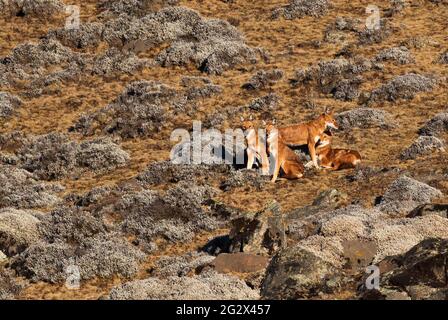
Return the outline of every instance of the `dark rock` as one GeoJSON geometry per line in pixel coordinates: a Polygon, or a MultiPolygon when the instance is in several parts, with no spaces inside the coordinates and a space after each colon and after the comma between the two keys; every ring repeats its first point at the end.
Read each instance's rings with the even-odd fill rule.
{"type": "Polygon", "coordinates": [[[243,214],[231,220],[232,227],[229,235],[231,243],[229,250],[231,252],[242,252],[258,254],[265,254],[274,252],[280,247],[286,246],[285,224],[279,212],[278,204],[274,203],[272,205],[265,209],[254,214],[252,213],[243,214]]]}
{"type": "Polygon", "coordinates": [[[335,291],[341,286],[343,282],[341,270],[338,270],[329,263],[322,260],[309,251],[298,247],[291,247],[278,252],[272,259],[267,269],[265,278],[262,284],[261,295],[263,299],[303,299],[315,297],[322,293],[326,293],[335,291]]]}
{"type": "MultiPolygon", "coordinates": [[[[416,300],[425,299],[439,299],[446,296],[447,279],[446,275],[448,248],[448,240],[444,240],[435,238],[431,238],[422,241],[405,253],[401,255],[386,258],[382,263],[388,263],[388,261],[393,261],[394,268],[381,276],[381,290],[372,298],[379,299],[390,299],[391,294],[397,298],[399,297],[416,300]]],[[[372,295],[366,289],[362,285],[360,296],[369,298],[372,295]]]]}
{"type": "Polygon", "coordinates": [[[419,206],[410,212],[407,217],[411,218],[428,215],[435,214],[445,218],[448,218],[448,204],[424,204],[420,206],[419,206]]]}
{"type": "Polygon", "coordinates": [[[446,52],[441,53],[439,57],[436,61],[437,63],[444,64],[448,64],[448,51],[444,51],[446,52]]]}
{"type": "Polygon", "coordinates": [[[259,271],[265,269],[269,261],[267,257],[251,254],[245,253],[236,253],[230,254],[222,253],[213,260],[213,264],[216,271],[220,273],[250,273],[259,271]]]}

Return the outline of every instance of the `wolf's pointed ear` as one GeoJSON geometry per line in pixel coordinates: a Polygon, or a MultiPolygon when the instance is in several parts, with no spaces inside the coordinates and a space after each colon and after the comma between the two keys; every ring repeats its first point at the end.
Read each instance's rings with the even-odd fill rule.
{"type": "Polygon", "coordinates": [[[249,118],[249,121],[252,121],[253,119],[252,113],[249,118]]]}
{"type": "Polygon", "coordinates": [[[240,116],[241,123],[242,122],[244,122],[244,117],[240,116]]]}
{"type": "Polygon", "coordinates": [[[265,126],[266,126],[266,121],[264,120],[262,120],[262,125],[265,126]]]}
{"type": "Polygon", "coordinates": [[[272,125],[275,125],[276,121],[275,117],[272,121],[272,125]]]}

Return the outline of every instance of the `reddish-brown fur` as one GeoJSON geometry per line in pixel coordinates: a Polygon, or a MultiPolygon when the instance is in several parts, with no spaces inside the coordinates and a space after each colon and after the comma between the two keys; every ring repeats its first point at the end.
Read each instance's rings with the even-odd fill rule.
{"type": "Polygon", "coordinates": [[[354,150],[346,149],[342,149],[338,148],[334,149],[331,147],[332,141],[332,137],[324,133],[321,137],[316,149],[316,153],[322,167],[327,168],[334,170],[353,168],[361,162],[361,156],[359,152],[354,150]]]}
{"type": "Polygon", "coordinates": [[[248,158],[247,169],[251,169],[257,157],[261,163],[262,171],[263,174],[269,174],[269,161],[266,150],[266,145],[265,140],[259,138],[258,128],[255,126],[253,121],[243,121],[242,125],[242,129],[246,131],[247,153],[248,158]]]}
{"type": "Polygon", "coordinates": [[[283,173],[283,177],[290,179],[297,179],[302,177],[305,169],[300,159],[296,153],[287,146],[283,139],[278,130],[271,125],[268,125],[266,129],[268,134],[268,147],[269,153],[275,160],[275,166],[271,182],[276,182],[281,167],[283,173]]]}
{"type": "Polygon", "coordinates": [[[328,113],[326,112],[318,117],[317,119],[301,124],[292,125],[284,127],[278,129],[280,134],[283,138],[284,142],[288,145],[308,145],[309,150],[313,163],[316,168],[320,168],[319,167],[317,160],[315,148],[316,144],[320,137],[327,128],[327,127],[331,127],[337,130],[338,126],[336,121],[334,118],[332,111],[328,113]]]}

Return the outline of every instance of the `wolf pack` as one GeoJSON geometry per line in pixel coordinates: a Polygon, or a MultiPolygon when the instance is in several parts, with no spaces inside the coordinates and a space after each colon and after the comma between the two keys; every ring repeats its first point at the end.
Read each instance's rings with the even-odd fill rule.
{"type": "Polygon", "coordinates": [[[256,161],[264,175],[272,174],[271,182],[275,182],[280,177],[288,179],[298,179],[303,177],[305,171],[305,167],[311,167],[335,170],[354,168],[361,162],[361,156],[359,152],[355,150],[337,148],[333,148],[332,129],[337,130],[338,124],[334,117],[334,111],[326,109],[320,116],[306,123],[296,124],[280,127],[275,126],[275,120],[268,124],[264,122],[261,126],[256,125],[256,121],[241,119],[242,123],[242,128],[245,130],[247,147],[246,151],[247,155],[247,169],[251,169],[256,161]],[[298,154],[294,152],[293,148],[305,145],[307,146],[311,161],[304,165],[298,154]],[[262,136],[261,132],[265,132],[265,137],[262,136]]]}

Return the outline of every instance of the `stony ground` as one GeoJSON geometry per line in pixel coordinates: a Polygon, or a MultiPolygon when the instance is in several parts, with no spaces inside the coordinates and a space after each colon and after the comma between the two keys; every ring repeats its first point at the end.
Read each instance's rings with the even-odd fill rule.
{"type": "Polygon", "coordinates": [[[0,0],[0,279],[0,299],[302,299],[447,299],[448,159],[446,152],[448,133],[448,2],[429,0],[358,1],[322,0],[229,1],[219,0],[116,0],[110,1],[0,0]],[[175,142],[169,140],[173,129],[191,130],[194,119],[202,121],[203,128],[231,129],[241,126],[241,117],[276,121],[278,125],[297,123],[317,117],[327,107],[334,108],[341,130],[334,132],[334,145],[358,150],[364,158],[359,168],[335,172],[308,170],[302,180],[270,182],[255,171],[227,165],[174,165],[168,161],[175,142]],[[366,288],[366,267],[372,263],[381,269],[381,289],[366,288]],[[66,29],[66,5],[79,5],[81,25],[76,29],[66,29]],[[366,28],[367,6],[374,4],[380,11],[379,29],[366,28]]]}

